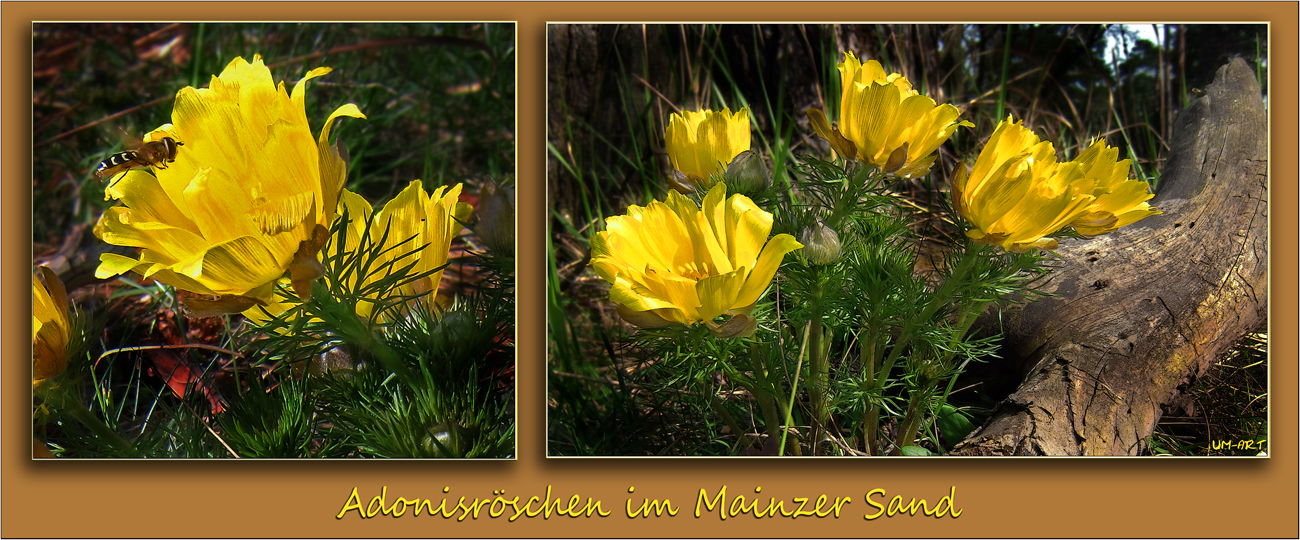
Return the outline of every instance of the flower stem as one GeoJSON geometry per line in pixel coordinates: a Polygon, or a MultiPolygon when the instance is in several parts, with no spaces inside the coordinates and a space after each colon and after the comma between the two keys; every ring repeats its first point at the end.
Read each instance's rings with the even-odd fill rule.
{"type": "Polygon", "coordinates": [[[421,388],[425,386],[422,378],[418,378],[387,343],[377,337],[370,323],[356,314],[355,307],[342,304],[332,295],[319,279],[314,285],[312,301],[318,307],[316,315],[329,322],[331,327],[336,330],[343,341],[359,351],[364,351],[380,361],[383,368],[393,373],[404,383],[411,388],[421,388]]]}
{"type": "MultiPolygon", "coordinates": [[[[829,360],[827,356],[827,348],[823,345],[824,335],[822,313],[820,309],[816,309],[809,326],[809,350],[811,378],[810,393],[814,414],[812,449],[813,455],[818,455],[818,444],[827,428],[829,415],[828,384],[829,360]]],[[[811,301],[816,305],[820,305],[823,289],[820,277],[811,292],[811,301]]]]}
{"type": "Polygon", "coordinates": [[[841,195],[834,203],[831,212],[823,222],[833,230],[839,230],[840,222],[857,206],[849,201],[856,202],[866,188],[871,175],[870,170],[864,167],[856,167],[851,159],[850,164],[841,195]]]}
{"type": "Polygon", "coordinates": [[[866,403],[866,410],[862,420],[864,444],[865,451],[870,455],[879,455],[878,431],[879,425],[879,408],[873,398],[876,387],[876,365],[879,353],[877,346],[878,323],[873,319],[862,333],[860,338],[861,342],[860,354],[861,374],[866,403]]]}
{"type": "Polygon", "coordinates": [[[726,410],[724,405],[714,392],[710,391],[706,393],[708,394],[710,404],[714,409],[723,419],[728,426],[738,437],[737,446],[741,448],[752,448],[752,443],[744,431],[739,426],[732,415],[726,410]]]}
{"type": "Polygon", "coordinates": [[[910,394],[908,411],[900,426],[894,451],[894,455],[899,455],[904,447],[913,445],[922,414],[921,410],[923,403],[927,403],[934,390],[934,383],[926,383],[920,388],[914,389],[910,394]]]}

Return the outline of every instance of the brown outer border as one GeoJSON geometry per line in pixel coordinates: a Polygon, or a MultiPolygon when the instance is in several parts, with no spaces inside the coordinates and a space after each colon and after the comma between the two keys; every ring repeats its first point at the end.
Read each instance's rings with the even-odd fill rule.
{"type": "Polygon", "coordinates": [[[891,3],[548,3],[316,3],[133,4],[3,3],[3,246],[3,407],[3,502],[0,535],[77,537],[284,536],[296,537],[503,536],[879,537],[1010,536],[1296,537],[1297,533],[1297,403],[1296,328],[1297,164],[1293,150],[1297,145],[1297,5],[1293,3],[891,3]],[[1081,21],[1103,15],[1135,21],[1271,21],[1272,141],[1278,160],[1272,162],[1274,226],[1273,323],[1284,330],[1273,334],[1272,438],[1270,459],[960,460],[867,460],[545,460],[544,207],[545,21],[771,20],[838,19],[917,21],[937,14],[945,21],[1081,21]],[[519,221],[521,225],[519,290],[519,460],[512,462],[63,462],[29,462],[25,342],[30,243],[30,203],[26,191],[30,150],[30,22],[34,20],[118,20],[163,12],[169,20],[340,20],[518,20],[518,93],[519,221]],[[366,502],[387,485],[390,505],[396,496],[441,499],[444,485],[456,496],[490,497],[495,489],[526,498],[554,486],[555,495],[599,498],[612,513],[608,518],[521,518],[517,524],[485,517],[458,522],[426,516],[333,519],[355,485],[366,502]],[[853,496],[840,519],[693,518],[691,514],[698,489],[716,490],[725,483],[733,495],[752,495],[755,485],[772,497],[853,496]],[[864,493],[879,487],[888,494],[936,500],[955,485],[960,519],[898,516],[865,522],[864,493]],[[672,499],[683,508],[677,517],[630,521],[622,514],[629,485],[639,495],[672,499]]]}

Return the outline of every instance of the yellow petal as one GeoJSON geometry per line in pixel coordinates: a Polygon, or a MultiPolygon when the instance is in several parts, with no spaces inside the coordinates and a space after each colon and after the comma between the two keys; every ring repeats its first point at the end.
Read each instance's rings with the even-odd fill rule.
{"type": "Polygon", "coordinates": [[[727,247],[728,258],[741,266],[752,268],[772,228],[773,216],[757,207],[748,198],[732,195],[728,208],[727,223],[735,223],[727,247]]]}
{"type": "Polygon", "coordinates": [[[821,136],[829,142],[833,150],[846,159],[854,159],[857,154],[857,148],[855,143],[847,139],[836,129],[832,127],[821,110],[809,108],[806,112],[815,131],[821,136]]]}
{"type": "Polygon", "coordinates": [[[331,223],[334,215],[332,209],[336,208],[338,195],[343,188],[346,177],[346,164],[336,146],[329,143],[331,130],[336,119],[346,117],[365,119],[366,117],[355,104],[348,103],[335,110],[327,119],[322,127],[317,144],[319,151],[319,165],[323,195],[324,223],[331,223]]]}
{"type": "Polygon", "coordinates": [[[722,324],[715,324],[707,320],[705,323],[710,332],[719,337],[726,339],[738,337],[751,337],[754,333],[757,327],[757,319],[753,318],[746,314],[738,314],[733,316],[722,324]]]}
{"type": "MultiPolygon", "coordinates": [[[[1057,162],[1050,142],[1040,140],[1028,129],[1008,117],[994,131],[968,174],[964,168],[956,175],[952,192],[955,210],[972,225],[966,236],[981,242],[998,245],[1009,251],[1022,251],[1033,248],[1054,249],[1058,244],[1048,236],[1071,224],[1077,227],[1103,226],[1111,220],[1096,210],[1097,193],[1105,192],[1089,174],[1111,174],[1113,167],[1095,167],[1095,163],[1057,162]]],[[[1102,153],[1094,151],[1087,154],[1090,160],[1102,153]]]]}
{"type": "Polygon", "coordinates": [[[644,287],[638,287],[626,279],[616,280],[611,288],[610,298],[617,303],[635,311],[644,311],[654,309],[678,309],[673,303],[660,297],[651,289],[644,287]]]}
{"type": "Polygon", "coordinates": [[[721,315],[734,306],[748,274],[748,268],[741,267],[735,271],[707,277],[695,283],[696,295],[699,300],[698,316],[700,320],[709,321],[721,315]]]}
{"type": "Polygon", "coordinates": [[[141,263],[136,259],[113,253],[106,253],[100,254],[100,265],[96,268],[95,277],[98,279],[107,279],[134,270],[141,263]]]}
{"type": "Polygon", "coordinates": [[[786,254],[803,247],[794,237],[788,234],[779,234],[768,241],[767,245],[763,249],[743,288],[736,299],[735,306],[747,306],[755,304],[772,280],[782,260],[786,254]]]}
{"type": "Polygon", "coordinates": [[[182,296],[182,303],[186,306],[188,316],[194,318],[206,318],[238,313],[246,311],[259,304],[256,299],[243,296],[230,295],[207,298],[192,296],[182,296]]]}
{"type": "MultiPolygon", "coordinates": [[[[253,237],[243,237],[209,249],[202,258],[200,264],[192,268],[185,268],[185,275],[206,284],[206,288],[216,294],[243,295],[250,295],[254,289],[277,280],[284,274],[293,258],[292,252],[282,261],[258,239],[253,237]]],[[[265,302],[269,297],[262,298],[265,302]]]]}
{"type": "Polygon", "coordinates": [[[1162,213],[1145,202],[1153,197],[1146,182],[1129,179],[1130,160],[1117,160],[1119,150],[1107,145],[1099,138],[1074,160],[1081,168],[1082,174],[1095,185],[1093,192],[1096,197],[1089,205],[1085,214],[1071,223],[1079,234],[1091,236],[1108,233],[1147,217],[1162,213]]]}
{"type": "Polygon", "coordinates": [[[298,81],[293,90],[291,98],[295,106],[301,110],[305,110],[305,83],[310,80],[327,74],[333,71],[331,67],[318,67],[311,70],[302,78],[298,81]]]}

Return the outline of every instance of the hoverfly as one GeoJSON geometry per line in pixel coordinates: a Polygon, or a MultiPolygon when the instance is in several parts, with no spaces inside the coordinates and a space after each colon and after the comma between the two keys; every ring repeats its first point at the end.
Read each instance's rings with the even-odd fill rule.
{"type": "Polygon", "coordinates": [[[156,167],[160,169],[167,169],[167,164],[175,161],[178,148],[184,144],[170,137],[164,137],[160,140],[144,143],[134,150],[129,150],[114,154],[101,162],[95,171],[95,176],[102,181],[112,177],[116,174],[140,167],[156,167]]]}

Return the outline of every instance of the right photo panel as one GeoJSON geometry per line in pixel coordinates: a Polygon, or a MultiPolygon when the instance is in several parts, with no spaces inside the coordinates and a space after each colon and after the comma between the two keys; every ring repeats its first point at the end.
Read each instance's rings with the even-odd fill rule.
{"type": "Polygon", "coordinates": [[[547,456],[1267,456],[1269,431],[1268,292],[1268,24],[549,24],[547,30],[548,333],[547,456]]]}

